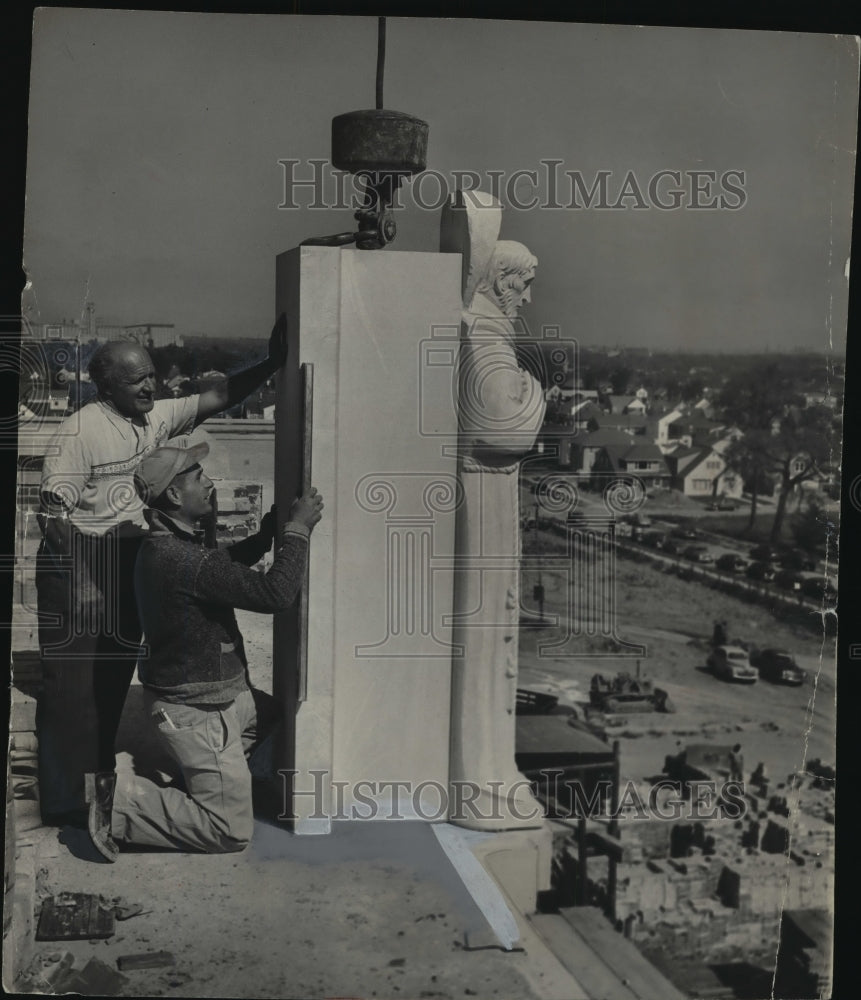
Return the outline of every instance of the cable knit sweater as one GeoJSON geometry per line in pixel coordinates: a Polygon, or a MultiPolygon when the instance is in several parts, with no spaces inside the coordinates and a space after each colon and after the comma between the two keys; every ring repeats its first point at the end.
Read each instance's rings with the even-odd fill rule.
{"type": "Polygon", "coordinates": [[[224,549],[206,548],[187,527],[157,511],[147,510],[151,531],[141,544],[135,568],[135,588],[145,641],[137,664],[141,683],[168,701],[202,704],[223,704],[233,700],[247,685],[247,666],[242,639],[234,613],[235,608],[269,614],[285,610],[294,602],[303,581],[310,533],[306,526],[290,521],[283,542],[275,554],[272,567],[265,575],[250,568],[267,550],[266,541],[257,534],[224,549]]]}

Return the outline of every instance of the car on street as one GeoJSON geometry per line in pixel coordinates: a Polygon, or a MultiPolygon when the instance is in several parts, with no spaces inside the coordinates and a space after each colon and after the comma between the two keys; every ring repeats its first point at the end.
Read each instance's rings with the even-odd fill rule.
{"type": "Polygon", "coordinates": [[[739,646],[723,645],[714,648],[710,653],[706,662],[707,667],[717,676],[730,681],[737,681],[747,683],[755,683],[759,676],[757,668],[751,665],[748,652],[739,646]]]}
{"type": "Polygon", "coordinates": [[[653,523],[649,516],[640,512],[637,512],[633,514],[623,516],[620,520],[635,527],[644,528],[651,527],[653,523]]]}
{"type": "Polygon", "coordinates": [[[663,532],[656,530],[650,530],[642,533],[640,540],[642,544],[652,548],[660,548],[664,537],[663,532]]]}
{"type": "Polygon", "coordinates": [[[765,582],[771,582],[775,579],[776,571],[768,562],[756,561],[747,566],[746,573],[747,577],[753,580],[765,582]]]}
{"type": "Polygon", "coordinates": [[[776,648],[765,648],[751,653],[749,662],[758,669],[760,677],[771,682],[793,685],[802,685],[807,677],[805,671],[799,667],[790,652],[784,649],[776,648]]]}
{"type": "Polygon", "coordinates": [[[788,570],[782,570],[775,575],[775,583],[780,589],[791,592],[800,592],[804,581],[796,572],[788,570]]]}
{"type": "Polygon", "coordinates": [[[706,506],[706,510],[713,511],[735,511],[737,508],[737,504],[729,497],[723,496],[709,502],[706,506]]]}
{"type": "Polygon", "coordinates": [[[788,549],[781,552],[778,557],[778,561],[781,568],[794,571],[807,571],[811,572],[816,570],[816,561],[796,550],[792,549],[788,549]]]}
{"type": "Polygon", "coordinates": [[[718,558],[715,563],[716,568],[724,571],[735,572],[742,572],[748,567],[748,561],[734,553],[725,553],[718,558]]]}
{"type": "Polygon", "coordinates": [[[832,602],[837,600],[837,591],[832,582],[823,576],[812,576],[802,581],[801,590],[804,595],[815,600],[832,602]]]}
{"type": "Polygon", "coordinates": [[[690,540],[699,538],[700,536],[698,531],[693,527],[686,525],[679,525],[671,531],[671,536],[675,538],[690,540]]]}
{"type": "Polygon", "coordinates": [[[752,560],[763,562],[772,562],[776,561],[778,554],[777,550],[773,547],[768,545],[758,545],[750,550],[750,556],[752,560]]]}
{"type": "Polygon", "coordinates": [[[695,545],[686,547],[683,553],[684,557],[694,562],[703,563],[713,563],[713,557],[706,546],[702,545],[695,545]]]}

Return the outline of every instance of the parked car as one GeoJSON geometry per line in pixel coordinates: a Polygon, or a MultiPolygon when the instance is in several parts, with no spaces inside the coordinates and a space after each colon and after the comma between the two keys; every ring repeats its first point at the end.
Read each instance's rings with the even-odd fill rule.
{"type": "Polygon", "coordinates": [[[806,579],[802,582],[801,590],[804,595],[818,601],[827,601],[831,602],[837,600],[837,591],[832,582],[823,576],[814,576],[806,579]]]}
{"type": "Polygon", "coordinates": [[[804,581],[796,572],[788,570],[782,570],[775,575],[775,583],[780,589],[792,592],[800,592],[804,581]]]}
{"type": "Polygon", "coordinates": [[[710,501],[706,506],[706,509],[710,511],[735,511],[737,508],[737,504],[730,497],[722,496],[714,500],[710,501]]]}
{"type": "Polygon", "coordinates": [[[661,540],[658,546],[663,552],[670,555],[677,554],[681,548],[674,539],[668,535],[664,535],[661,540]]]}
{"type": "Polygon", "coordinates": [[[748,564],[746,560],[734,553],[725,553],[716,560],[715,565],[718,569],[731,572],[742,572],[747,568],[748,564]]]}
{"type": "Polygon", "coordinates": [[[707,547],[703,545],[688,546],[683,553],[684,557],[698,563],[709,563],[713,562],[713,558],[707,547]]]}
{"type": "Polygon", "coordinates": [[[651,527],[653,523],[651,518],[641,512],[637,512],[633,514],[625,516],[619,520],[637,527],[642,528],[651,527]]]}
{"type": "Polygon", "coordinates": [[[764,582],[772,582],[776,575],[776,570],[768,562],[754,562],[747,566],[746,575],[751,579],[764,582]]]}
{"type": "Polygon", "coordinates": [[[777,550],[771,546],[763,544],[755,547],[750,550],[750,555],[753,560],[764,562],[774,562],[777,558],[777,550]]]}
{"type": "Polygon", "coordinates": [[[684,525],[680,525],[673,529],[671,533],[672,537],[682,539],[696,539],[700,537],[699,532],[691,526],[684,525]]]}
{"type": "Polygon", "coordinates": [[[796,550],[784,550],[779,554],[778,559],[779,565],[784,569],[795,571],[809,571],[811,572],[816,570],[816,561],[796,550]]]}
{"type": "Polygon", "coordinates": [[[794,685],[801,685],[806,680],[806,672],[798,666],[791,654],[785,649],[767,648],[751,653],[749,662],[757,667],[760,677],[775,683],[782,683],[794,685]]]}
{"type": "Polygon", "coordinates": [[[757,669],[751,665],[748,652],[739,646],[718,646],[711,651],[706,662],[707,667],[713,671],[715,675],[731,681],[735,680],[746,683],[755,683],[759,675],[757,669]]]}

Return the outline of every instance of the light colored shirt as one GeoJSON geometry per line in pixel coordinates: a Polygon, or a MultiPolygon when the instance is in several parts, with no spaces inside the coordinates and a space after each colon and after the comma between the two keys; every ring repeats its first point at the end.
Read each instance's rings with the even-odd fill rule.
{"type": "Polygon", "coordinates": [[[81,532],[100,536],[116,525],[132,534],[147,529],[143,505],[134,486],[134,472],[145,456],[174,437],[192,432],[197,414],[199,394],[177,399],[157,400],[150,412],[137,418],[123,416],[107,403],[97,397],[63,422],[49,444],[43,465],[41,491],[53,495],[68,518],[81,532]]]}

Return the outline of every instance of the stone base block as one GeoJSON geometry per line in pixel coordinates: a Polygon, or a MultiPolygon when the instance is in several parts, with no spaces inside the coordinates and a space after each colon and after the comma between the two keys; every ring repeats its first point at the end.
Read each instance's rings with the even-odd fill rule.
{"type": "Polygon", "coordinates": [[[520,914],[526,915],[536,913],[538,893],[551,888],[552,832],[548,824],[540,828],[500,832],[471,845],[472,852],[498,885],[515,911],[520,914]]]}

